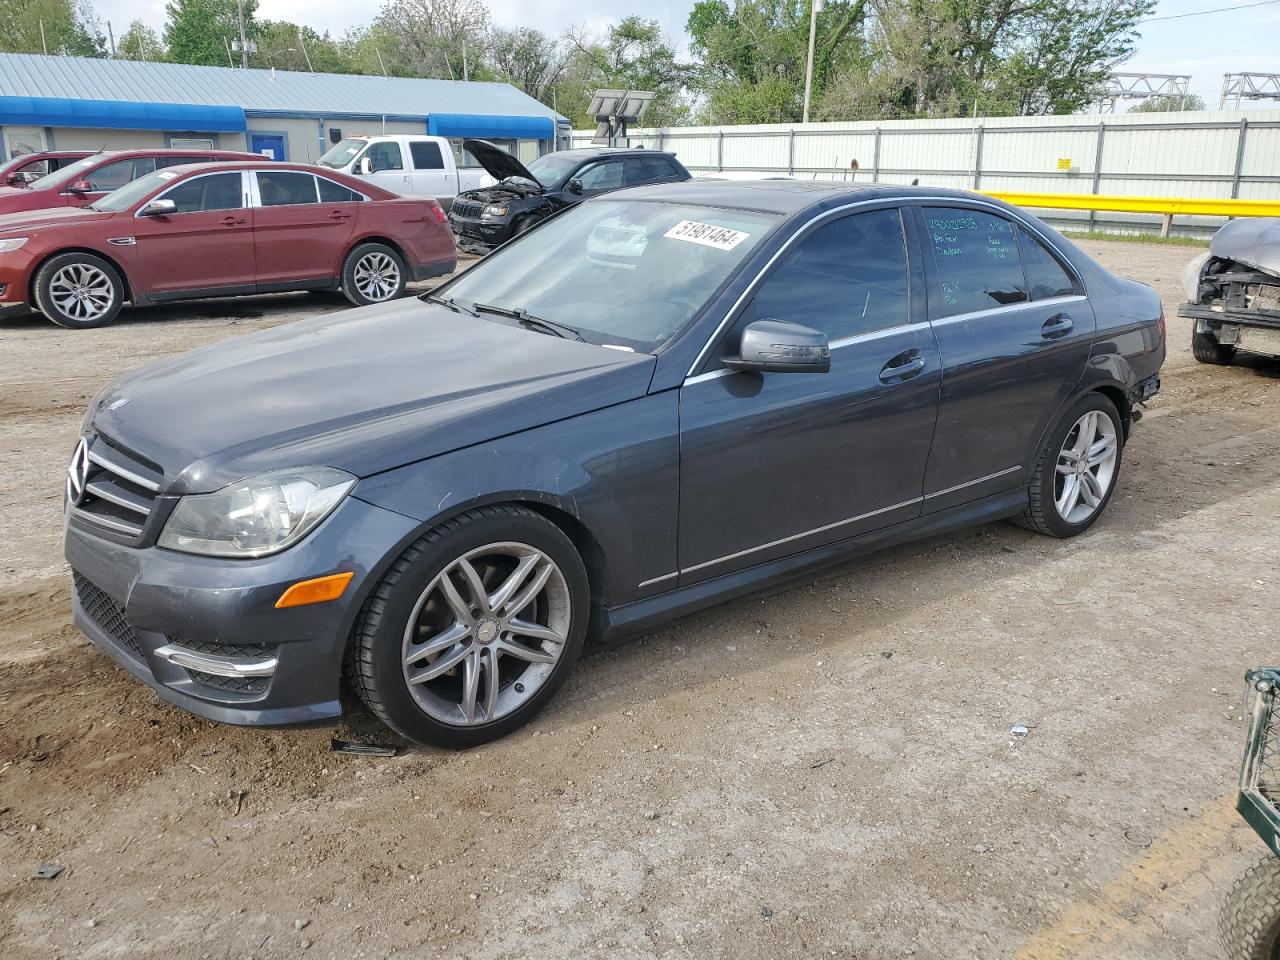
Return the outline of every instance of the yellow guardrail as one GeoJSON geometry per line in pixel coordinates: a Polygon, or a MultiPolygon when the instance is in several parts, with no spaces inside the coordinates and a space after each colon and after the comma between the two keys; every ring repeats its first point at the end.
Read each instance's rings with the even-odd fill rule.
{"type": "Polygon", "coordinates": [[[1280,201],[1247,200],[1216,198],[1162,197],[1083,194],[1055,194],[994,191],[977,191],[1017,206],[1025,207],[1135,213],[1159,214],[1163,216],[1161,235],[1168,235],[1173,216],[1178,214],[1217,217],[1280,217],[1280,201]]]}

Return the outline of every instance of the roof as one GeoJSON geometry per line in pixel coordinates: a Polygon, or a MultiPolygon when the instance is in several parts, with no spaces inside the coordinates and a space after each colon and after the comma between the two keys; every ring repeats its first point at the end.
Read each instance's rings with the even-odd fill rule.
{"type": "Polygon", "coordinates": [[[889,200],[921,197],[949,199],[981,199],[984,203],[1002,205],[990,197],[976,195],[965,191],[885,184],[858,184],[836,181],[768,180],[740,181],[697,179],[688,181],[631,188],[625,191],[630,198],[737,208],[788,215],[819,205],[824,208],[836,205],[840,201],[851,202],[880,199],[889,200]]]}
{"type": "Polygon", "coordinates": [[[243,108],[247,114],[305,114],[336,118],[377,116],[422,118],[435,113],[559,118],[555,111],[507,83],[313,73],[24,54],[0,54],[0,89],[6,96],[78,100],[104,100],[154,104],[202,104],[243,108]]]}

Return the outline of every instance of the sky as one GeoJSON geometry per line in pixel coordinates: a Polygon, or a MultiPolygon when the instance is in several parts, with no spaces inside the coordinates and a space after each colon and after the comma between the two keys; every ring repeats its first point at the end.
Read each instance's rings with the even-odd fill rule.
{"type": "MultiPolygon", "coordinates": [[[[1273,54],[1280,44],[1280,0],[1266,5],[1221,13],[1144,23],[1136,54],[1120,71],[1192,75],[1191,92],[1200,95],[1210,109],[1217,108],[1224,73],[1247,71],[1272,72],[1280,69],[1273,54]]],[[[695,0],[596,0],[588,17],[577,0],[487,0],[495,24],[506,27],[530,26],[556,36],[572,26],[598,31],[632,13],[659,20],[680,52],[688,54],[684,25],[695,0]]],[[[259,17],[288,20],[337,35],[370,19],[377,2],[353,3],[348,0],[259,0],[259,17]]],[[[158,30],[164,22],[164,0],[93,0],[94,8],[103,19],[111,22],[118,37],[133,18],[142,17],[158,30]]],[[[1257,0],[1161,0],[1153,16],[1160,17],[1206,10],[1257,0]]],[[[1255,102],[1251,107],[1277,105],[1255,102]]]]}

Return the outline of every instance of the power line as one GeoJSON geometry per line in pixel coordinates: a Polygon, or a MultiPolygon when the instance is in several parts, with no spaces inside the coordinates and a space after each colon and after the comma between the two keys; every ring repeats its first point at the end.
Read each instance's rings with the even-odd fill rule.
{"type": "Polygon", "coordinates": [[[1150,17],[1137,22],[1141,23],[1170,20],[1207,15],[1217,13],[1251,8],[1279,3],[1280,0],[1260,0],[1260,2],[1249,3],[1180,14],[1150,17]]]}

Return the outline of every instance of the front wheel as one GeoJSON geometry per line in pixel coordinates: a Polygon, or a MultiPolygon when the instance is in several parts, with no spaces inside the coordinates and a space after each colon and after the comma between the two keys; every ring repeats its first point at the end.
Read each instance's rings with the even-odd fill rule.
{"type": "Polygon", "coordinates": [[[1230,365],[1235,358],[1236,348],[1233,344],[1222,344],[1212,332],[1205,332],[1193,331],[1192,338],[1192,350],[1193,356],[1198,362],[1215,365],[1230,365]]]}
{"type": "Polygon", "coordinates": [[[1049,535],[1061,538],[1074,536],[1086,530],[1097,520],[1110,500],[1120,474],[1123,430],[1119,415],[1113,403],[1101,393],[1089,393],[1071,406],[1049,433],[1036,461],[1029,486],[1028,505],[1020,520],[1023,525],[1049,535]]]}
{"type": "Polygon", "coordinates": [[[363,243],[354,248],[345,259],[342,274],[342,293],[355,305],[364,306],[396,299],[404,292],[406,281],[406,269],[404,261],[394,249],[380,243],[363,243]]]}
{"type": "Polygon", "coordinates": [[[571,540],[547,518],[523,507],[499,506],[476,509],[436,527],[407,549],[381,581],[362,612],[345,666],[348,682],[374,715],[407,739],[456,750],[494,740],[524,725],[549,701],[574,666],[585,638],[589,608],[589,585],[585,566],[571,540]]]}
{"type": "Polygon", "coordinates": [[[1250,867],[1236,882],[1227,895],[1220,918],[1220,930],[1225,956],[1231,960],[1277,960],[1280,956],[1280,860],[1272,855],[1250,867]]]}
{"type": "Polygon", "coordinates": [[[73,252],[53,257],[38,269],[33,283],[36,306],[47,319],[60,326],[72,329],[89,329],[110,324],[120,312],[124,298],[124,285],[118,271],[106,260],[89,253],[73,252]]]}

